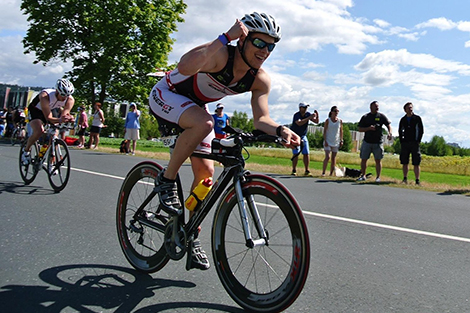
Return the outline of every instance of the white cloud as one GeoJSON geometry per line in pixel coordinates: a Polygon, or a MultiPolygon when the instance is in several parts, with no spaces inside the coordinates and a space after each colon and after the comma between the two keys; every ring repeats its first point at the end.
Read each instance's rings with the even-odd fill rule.
{"type": "Polygon", "coordinates": [[[0,21],[0,35],[4,35],[5,30],[14,31],[21,31],[25,30],[27,26],[27,22],[26,18],[22,13],[20,9],[21,4],[22,0],[1,0],[0,21]]]}
{"type": "Polygon", "coordinates": [[[466,21],[464,22],[459,22],[457,28],[458,29],[461,31],[466,32],[470,32],[470,22],[466,21]]]}
{"type": "MultiPolygon", "coordinates": [[[[470,147],[468,119],[470,115],[470,92],[466,91],[469,85],[470,69],[468,59],[462,58],[463,45],[450,47],[440,50],[435,47],[420,45],[420,40],[427,35],[427,28],[470,32],[470,21],[453,22],[450,16],[430,19],[421,24],[417,14],[416,21],[406,21],[418,25],[414,28],[406,28],[378,18],[371,11],[365,16],[350,13],[361,11],[360,4],[349,0],[326,0],[322,1],[300,0],[285,1],[239,0],[236,6],[215,5],[215,0],[187,0],[186,22],[180,25],[173,37],[177,40],[169,57],[170,63],[177,62],[183,53],[196,46],[214,39],[222,32],[228,30],[238,18],[253,11],[266,12],[274,16],[282,27],[283,38],[263,67],[271,74],[272,90],[269,97],[270,113],[275,120],[289,124],[301,100],[312,104],[311,109],[319,109],[321,121],[325,119],[331,106],[339,105],[343,121],[355,122],[368,111],[370,101],[378,99],[381,103],[381,109],[392,121],[395,132],[398,121],[404,113],[402,107],[405,102],[413,101],[417,113],[423,117],[426,129],[425,140],[436,134],[441,135],[448,141],[456,141],[470,147]],[[458,114],[467,118],[455,120],[455,111],[448,108],[458,108],[458,114]],[[357,10],[351,10],[357,4],[357,10]]],[[[3,0],[0,20],[0,82],[24,85],[52,86],[56,78],[71,68],[61,63],[48,66],[32,65],[33,55],[24,55],[21,34],[27,27],[26,19],[19,9],[21,0],[3,0]]],[[[242,111],[251,114],[249,93],[238,96],[224,98],[227,112],[242,111]]],[[[396,12],[390,12],[390,20],[396,21],[401,9],[397,8],[396,12]]],[[[470,39],[464,45],[470,49],[470,39]]]]}
{"type": "Polygon", "coordinates": [[[43,66],[42,64],[33,64],[35,59],[34,54],[23,54],[24,49],[21,42],[22,38],[21,36],[9,36],[7,37],[0,37],[0,45],[2,48],[0,51],[0,82],[8,84],[15,84],[27,86],[42,86],[46,87],[53,86],[56,80],[64,75],[65,72],[71,69],[70,64],[65,64],[61,62],[56,63],[52,63],[47,66],[43,66]]]}
{"type": "Polygon", "coordinates": [[[379,19],[375,19],[372,21],[380,27],[383,28],[387,28],[391,26],[391,24],[383,20],[379,19]]]}
{"type": "Polygon", "coordinates": [[[456,72],[462,75],[470,76],[470,65],[464,64],[460,62],[450,61],[440,59],[429,54],[414,54],[409,52],[405,49],[398,50],[386,50],[376,53],[368,53],[360,63],[355,66],[356,69],[366,71],[377,65],[397,64],[403,66],[408,66],[436,71],[436,72],[441,73],[456,72]]]}
{"type": "Polygon", "coordinates": [[[441,18],[434,18],[419,24],[415,26],[418,28],[437,28],[441,30],[449,30],[454,28],[457,27],[457,23],[454,22],[444,17],[439,17],[441,18]]]}

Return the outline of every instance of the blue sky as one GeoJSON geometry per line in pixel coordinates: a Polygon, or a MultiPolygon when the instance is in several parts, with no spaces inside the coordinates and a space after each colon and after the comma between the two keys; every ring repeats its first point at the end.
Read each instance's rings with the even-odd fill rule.
{"type": "MultiPolygon", "coordinates": [[[[230,28],[235,19],[253,11],[265,12],[274,16],[282,28],[283,38],[263,66],[272,77],[272,89],[269,99],[271,116],[281,123],[289,123],[300,102],[307,102],[320,112],[320,120],[325,120],[331,105],[337,105],[340,109],[340,117],[347,122],[357,122],[361,116],[369,111],[369,103],[373,100],[380,101],[380,111],[388,116],[392,123],[393,133],[397,135],[398,122],[403,115],[403,104],[411,100],[414,104],[416,114],[421,115],[425,126],[424,140],[428,141],[435,135],[443,136],[447,142],[454,142],[470,149],[470,14],[470,1],[452,0],[380,0],[328,0],[318,1],[308,0],[272,1],[256,0],[222,1],[210,0],[187,0],[188,7],[185,19],[174,36],[177,41],[169,58],[170,63],[178,61],[181,55],[190,48],[213,39],[230,28]]],[[[46,67],[32,64],[33,56],[23,54],[21,40],[27,28],[26,18],[20,13],[20,0],[0,0],[3,9],[0,13],[0,82],[24,85],[52,86],[56,78],[61,76],[71,66],[57,62],[46,67]]],[[[236,110],[251,113],[248,94],[223,99],[228,114],[236,110]]],[[[209,108],[212,112],[216,104],[209,104],[209,108]]]]}

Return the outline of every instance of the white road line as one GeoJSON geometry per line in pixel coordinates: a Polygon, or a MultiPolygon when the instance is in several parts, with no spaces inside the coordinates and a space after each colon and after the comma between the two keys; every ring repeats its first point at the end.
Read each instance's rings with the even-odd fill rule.
{"type": "Polygon", "coordinates": [[[324,214],[320,213],[316,213],[307,211],[303,211],[304,214],[307,215],[315,216],[330,219],[352,223],[364,225],[386,229],[409,233],[422,235],[439,238],[452,240],[464,242],[470,242],[470,238],[459,237],[437,233],[430,232],[412,229],[394,226],[364,221],[324,214]]]}
{"type": "Polygon", "coordinates": [[[122,180],[124,180],[124,177],[121,177],[113,175],[96,172],[75,168],[71,168],[71,170],[72,170],[85,173],[94,175],[107,177],[122,180]]]}
{"type": "MultiPolygon", "coordinates": [[[[303,211],[304,214],[318,217],[341,221],[369,226],[386,229],[409,233],[416,234],[438,238],[464,242],[470,243],[470,238],[461,237],[442,234],[412,229],[395,226],[353,219],[331,215],[307,211],[303,211]]],[[[76,168],[70,168],[73,170],[89,174],[107,177],[115,179],[124,180],[124,177],[123,177],[95,172],[76,168]]]]}

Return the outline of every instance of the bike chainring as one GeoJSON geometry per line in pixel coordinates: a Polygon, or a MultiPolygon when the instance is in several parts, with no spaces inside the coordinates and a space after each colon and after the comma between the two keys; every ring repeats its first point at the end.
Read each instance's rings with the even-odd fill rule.
{"type": "Polygon", "coordinates": [[[185,231],[179,222],[177,217],[176,217],[169,220],[166,226],[164,237],[164,246],[169,257],[173,260],[180,260],[185,254],[186,250],[187,236],[185,231]],[[178,230],[174,237],[173,230],[175,223],[178,230]]]}

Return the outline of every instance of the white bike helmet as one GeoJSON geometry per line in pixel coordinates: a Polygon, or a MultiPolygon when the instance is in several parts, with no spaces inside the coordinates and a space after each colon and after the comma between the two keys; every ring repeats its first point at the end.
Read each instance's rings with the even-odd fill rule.
{"type": "Polygon", "coordinates": [[[252,32],[263,33],[268,35],[274,38],[277,43],[281,38],[281,27],[278,25],[273,17],[264,13],[253,12],[253,13],[245,15],[241,20],[251,33],[252,32]]]}
{"type": "Polygon", "coordinates": [[[59,79],[56,84],[56,85],[55,89],[63,96],[69,96],[73,94],[74,92],[74,87],[72,83],[69,80],[65,79],[59,79]]]}

